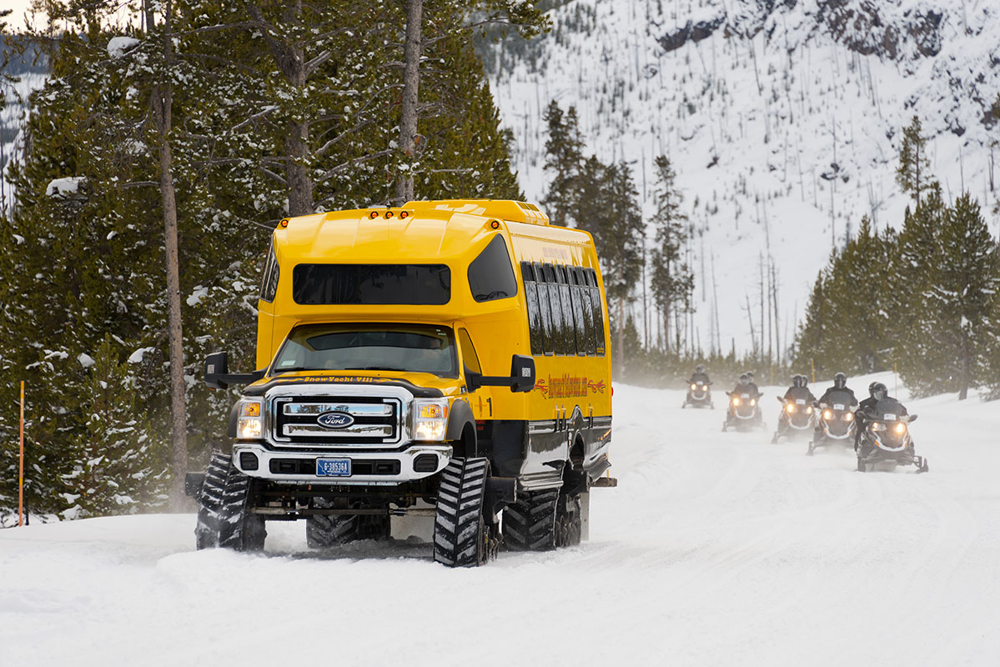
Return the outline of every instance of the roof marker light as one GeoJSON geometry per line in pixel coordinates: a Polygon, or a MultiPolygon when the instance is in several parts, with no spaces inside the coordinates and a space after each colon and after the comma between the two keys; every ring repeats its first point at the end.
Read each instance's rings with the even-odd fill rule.
{"type": "Polygon", "coordinates": [[[369,216],[372,220],[373,219],[377,218],[379,214],[378,213],[377,211],[372,211],[369,216]]]}
{"type": "Polygon", "coordinates": [[[282,219],[279,223],[280,228],[287,228],[289,223],[289,219],[285,218],[286,219],[282,219]]]}
{"type": "Polygon", "coordinates": [[[500,225],[499,221],[495,220],[493,220],[490,224],[491,228],[495,230],[499,229],[500,225]]]}
{"type": "Polygon", "coordinates": [[[393,215],[392,211],[388,211],[385,213],[385,217],[387,220],[393,217],[393,215]]]}
{"type": "Polygon", "coordinates": [[[403,219],[407,218],[409,215],[409,213],[405,210],[400,212],[400,218],[403,219]]]}

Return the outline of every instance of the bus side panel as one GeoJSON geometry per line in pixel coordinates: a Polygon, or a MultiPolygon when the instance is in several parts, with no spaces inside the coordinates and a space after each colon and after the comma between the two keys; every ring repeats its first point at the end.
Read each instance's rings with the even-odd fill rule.
{"type": "Polygon", "coordinates": [[[258,310],[257,340],[256,349],[256,362],[255,369],[263,369],[269,366],[273,355],[273,344],[272,339],[274,320],[274,316],[272,312],[273,304],[262,301],[258,301],[258,310]]]}

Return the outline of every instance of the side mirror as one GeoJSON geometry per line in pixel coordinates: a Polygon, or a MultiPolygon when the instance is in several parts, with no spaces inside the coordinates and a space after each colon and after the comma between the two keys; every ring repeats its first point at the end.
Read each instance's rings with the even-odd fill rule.
{"type": "Polygon", "coordinates": [[[214,389],[225,389],[229,386],[222,377],[228,375],[228,352],[217,352],[207,356],[205,362],[205,368],[204,379],[207,385],[214,389]]]}
{"type": "Polygon", "coordinates": [[[784,403],[784,401],[781,397],[777,397],[776,395],[776,399],[777,399],[779,403],[784,403]]]}
{"type": "Polygon", "coordinates": [[[919,415],[913,414],[908,416],[908,422],[912,422],[917,420],[918,416],[919,415]]]}
{"type": "Polygon", "coordinates": [[[211,354],[206,357],[204,379],[207,385],[214,389],[225,389],[234,384],[247,384],[255,382],[265,376],[266,369],[258,370],[248,374],[229,374],[228,369],[228,352],[220,352],[211,354]]]}
{"type": "Polygon", "coordinates": [[[485,376],[465,369],[467,390],[473,392],[484,386],[509,386],[512,392],[529,392],[535,387],[535,366],[533,357],[522,355],[512,355],[511,373],[509,377],[497,376],[485,376]]]}
{"type": "Polygon", "coordinates": [[[522,355],[512,355],[511,373],[512,383],[511,388],[512,392],[530,392],[535,386],[535,379],[536,375],[534,359],[530,356],[522,355]]]}

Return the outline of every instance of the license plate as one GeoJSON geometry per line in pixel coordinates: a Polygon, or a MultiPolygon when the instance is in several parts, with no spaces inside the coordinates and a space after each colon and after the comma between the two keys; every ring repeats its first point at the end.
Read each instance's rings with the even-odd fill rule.
{"type": "Polygon", "coordinates": [[[796,402],[796,404],[801,405],[805,405],[805,400],[803,399],[797,399],[796,402]]]}
{"type": "Polygon", "coordinates": [[[843,404],[835,404],[834,407],[835,410],[839,410],[841,411],[845,409],[843,404]]]}
{"type": "Polygon", "coordinates": [[[351,459],[317,459],[316,466],[316,476],[327,477],[351,476],[351,459]]]}

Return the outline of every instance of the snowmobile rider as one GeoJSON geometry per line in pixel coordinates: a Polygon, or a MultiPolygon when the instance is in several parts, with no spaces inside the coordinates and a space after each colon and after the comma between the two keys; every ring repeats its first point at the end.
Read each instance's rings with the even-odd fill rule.
{"type": "Polygon", "coordinates": [[[839,402],[852,406],[859,405],[853,391],[846,386],[846,375],[839,371],[834,377],[834,385],[826,390],[819,400],[819,404],[831,404],[835,402],[836,397],[840,396],[842,400],[839,402]],[[845,400],[848,395],[851,400],[845,400]]]}
{"type": "Polygon", "coordinates": [[[746,373],[747,379],[748,390],[754,398],[758,398],[762,395],[758,387],[755,383],[755,377],[753,371],[749,371],[746,373]]]}
{"type": "Polygon", "coordinates": [[[738,393],[749,392],[748,385],[748,378],[746,373],[744,373],[739,376],[737,384],[732,393],[738,393]]]}
{"type": "MultiPolygon", "coordinates": [[[[874,413],[875,408],[879,401],[889,398],[888,391],[886,385],[880,382],[872,382],[869,386],[870,397],[861,401],[856,412],[857,428],[855,439],[855,452],[859,447],[861,438],[868,421],[870,421],[874,413]]],[[[901,417],[908,414],[905,407],[900,404],[902,411],[901,417]]]]}
{"type": "Polygon", "coordinates": [[[711,384],[705,365],[699,364],[689,380],[689,384],[701,382],[706,386],[711,384]]]}
{"type": "Polygon", "coordinates": [[[805,400],[807,405],[811,406],[817,401],[807,386],[809,381],[804,375],[798,374],[792,377],[793,384],[786,392],[782,400],[786,403],[794,403],[798,400],[805,400]]]}

